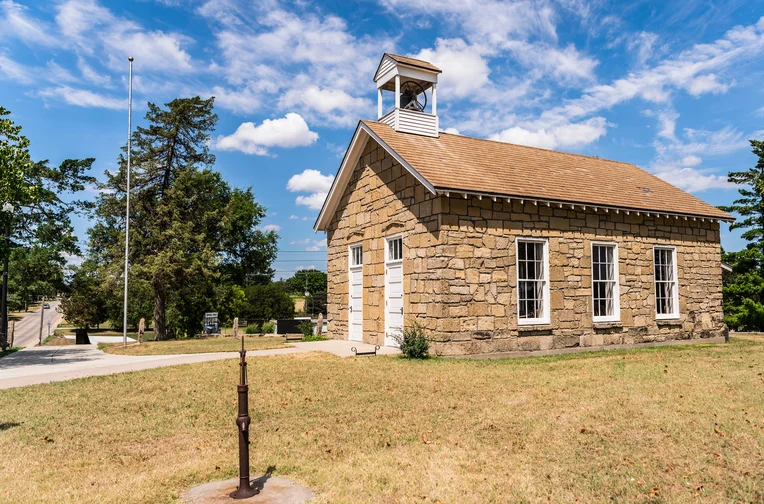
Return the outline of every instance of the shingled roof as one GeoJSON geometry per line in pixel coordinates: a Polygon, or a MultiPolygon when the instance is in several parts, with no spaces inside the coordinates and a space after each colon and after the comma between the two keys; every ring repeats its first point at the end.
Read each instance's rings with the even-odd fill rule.
{"type": "MultiPolygon", "coordinates": [[[[728,220],[735,220],[732,216],[632,164],[576,154],[555,151],[440,132],[439,137],[435,138],[394,131],[389,125],[374,121],[360,121],[350,150],[362,132],[379,143],[433,193],[463,193],[512,198],[581,204],[619,209],[728,220]]],[[[316,229],[323,229],[326,223],[324,218],[337,185],[343,184],[342,169],[348,160],[348,153],[316,223],[316,229]]]]}
{"type": "Polygon", "coordinates": [[[422,68],[438,72],[442,72],[439,68],[432,64],[426,61],[418,59],[400,55],[389,53],[385,53],[382,58],[383,60],[385,55],[386,55],[401,64],[422,68]]]}

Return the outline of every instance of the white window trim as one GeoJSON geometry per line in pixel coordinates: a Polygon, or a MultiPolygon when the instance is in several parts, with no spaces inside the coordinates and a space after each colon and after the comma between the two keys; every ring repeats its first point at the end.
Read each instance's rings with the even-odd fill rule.
{"type": "MultiPolygon", "coordinates": [[[[389,290],[388,273],[387,269],[389,265],[403,264],[404,250],[403,233],[398,233],[396,234],[385,237],[384,246],[385,264],[384,287],[384,344],[388,345],[389,323],[388,310],[389,290]],[[401,239],[401,260],[389,260],[389,242],[396,239],[401,239]]],[[[405,291],[402,295],[402,300],[404,311],[401,316],[405,316],[405,291]]],[[[402,278],[402,288],[405,279],[402,278]]],[[[397,346],[396,343],[390,346],[397,346]]],[[[403,269],[401,269],[401,273],[403,274],[403,269]]]]}
{"type": "Polygon", "coordinates": [[[385,237],[385,246],[384,250],[385,258],[385,264],[394,264],[401,263],[403,260],[404,251],[403,246],[403,233],[398,233],[396,234],[385,237]],[[397,260],[389,260],[389,242],[396,239],[401,239],[401,259],[397,260]]]}
{"type": "Polygon", "coordinates": [[[676,247],[672,245],[654,245],[652,250],[653,278],[653,292],[655,304],[655,312],[656,320],[676,320],[680,318],[679,293],[679,284],[677,264],[677,254],[676,247]],[[655,276],[655,250],[670,250],[672,253],[672,264],[674,283],[674,291],[673,295],[674,313],[666,314],[659,314],[657,311],[658,306],[657,299],[657,282],[655,276]]]}
{"type": "Polygon", "coordinates": [[[549,266],[549,252],[548,239],[544,238],[522,237],[516,237],[515,242],[516,283],[516,313],[518,325],[550,325],[550,289],[549,266]],[[520,294],[519,283],[521,280],[519,277],[519,242],[543,243],[544,259],[544,276],[545,280],[543,292],[543,303],[544,317],[531,319],[520,317],[520,294]]]}
{"type": "Polygon", "coordinates": [[[348,270],[355,268],[359,268],[363,267],[364,263],[363,258],[363,242],[359,241],[348,245],[348,270]],[[361,250],[361,259],[362,263],[358,265],[353,265],[353,249],[360,246],[361,250]]]}
{"type": "Polygon", "coordinates": [[[608,322],[620,322],[620,285],[619,262],[619,252],[617,242],[597,241],[592,241],[590,247],[591,269],[592,308],[593,323],[608,322]],[[609,316],[594,316],[594,300],[595,296],[594,285],[594,257],[593,250],[595,246],[612,246],[614,250],[613,258],[614,262],[614,276],[616,281],[613,295],[614,297],[614,314],[609,316]]]}

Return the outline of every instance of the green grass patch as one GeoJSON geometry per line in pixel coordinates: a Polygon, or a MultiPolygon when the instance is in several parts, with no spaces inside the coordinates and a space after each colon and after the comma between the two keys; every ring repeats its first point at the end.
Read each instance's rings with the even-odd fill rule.
{"type": "Polygon", "coordinates": [[[24,348],[18,347],[9,347],[5,350],[1,350],[0,353],[0,358],[1,358],[7,355],[14,353],[23,349],[24,348]]]}

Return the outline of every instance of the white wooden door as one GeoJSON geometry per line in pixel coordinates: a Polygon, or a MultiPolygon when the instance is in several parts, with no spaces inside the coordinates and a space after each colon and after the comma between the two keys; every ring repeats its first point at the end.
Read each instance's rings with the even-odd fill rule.
{"type": "Polygon", "coordinates": [[[386,304],[385,319],[386,332],[385,341],[385,346],[399,346],[393,335],[400,335],[403,329],[404,319],[403,281],[402,246],[402,239],[398,237],[387,240],[387,256],[385,272],[386,276],[385,291],[385,300],[386,304]]]}
{"type": "Polygon", "coordinates": [[[361,342],[363,339],[363,266],[359,262],[360,251],[353,247],[350,252],[349,285],[349,305],[348,309],[349,329],[349,340],[361,342]]]}

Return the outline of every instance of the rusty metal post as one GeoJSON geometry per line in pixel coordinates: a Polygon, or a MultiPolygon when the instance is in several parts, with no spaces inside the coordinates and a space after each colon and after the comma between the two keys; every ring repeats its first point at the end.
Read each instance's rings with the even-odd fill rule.
{"type": "Polygon", "coordinates": [[[259,490],[252,487],[250,483],[249,446],[249,426],[251,421],[248,411],[248,391],[246,363],[246,351],[244,347],[244,337],[241,338],[242,344],[240,354],[240,383],[237,387],[238,397],[238,414],[236,422],[239,436],[239,464],[240,475],[238,488],[229,495],[234,499],[244,499],[258,494],[259,490]]]}

